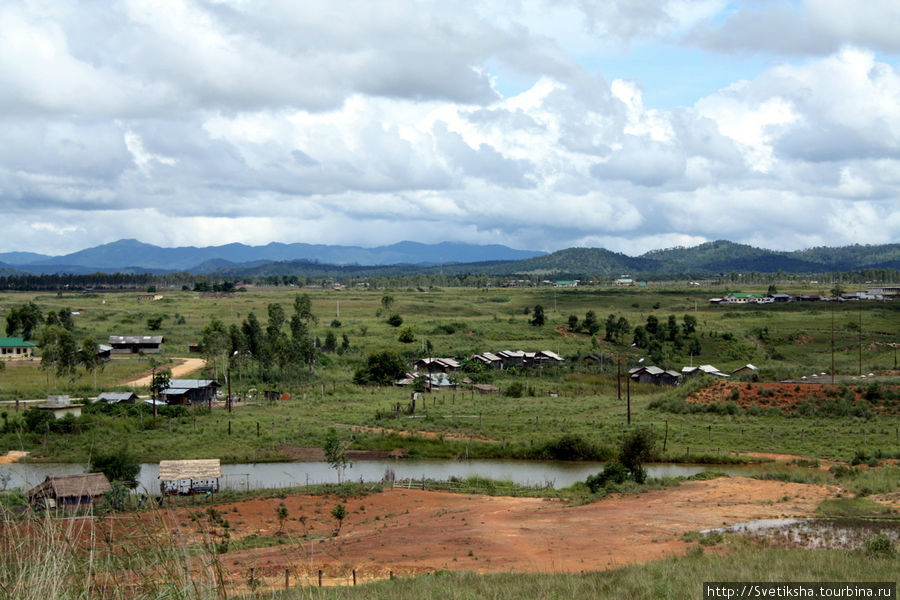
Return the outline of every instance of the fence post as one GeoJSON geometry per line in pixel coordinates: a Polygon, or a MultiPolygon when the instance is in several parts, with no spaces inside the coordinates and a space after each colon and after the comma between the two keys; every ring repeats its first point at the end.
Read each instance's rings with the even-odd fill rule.
{"type": "Polygon", "coordinates": [[[357,582],[357,575],[355,567],[352,571],[353,585],[354,586],[356,586],[357,582]]]}
{"type": "Polygon", "coordinates": [[[318,572],[318,586],[321,587],[322,587],[323,572],[322,569],[319,569],[318,572]]]}
{"type": "Polygon", "coordinates": [[[284,575],[285,579],[284,580],[284,585],[285,589],[289,589],[289,570],[285,568],[284,575]]]}

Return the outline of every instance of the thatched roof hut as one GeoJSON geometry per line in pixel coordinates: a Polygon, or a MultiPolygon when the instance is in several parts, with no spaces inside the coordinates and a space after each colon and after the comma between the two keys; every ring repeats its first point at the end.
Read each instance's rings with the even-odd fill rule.
{"type": "Polygon", "coordinates": [[[42,483],[28,491],[29,502],[33,505],[48,499],[53,500],[57,506],[68,506],[91,505],[98,501],[110,488],[110,484],[104,473],[91,473],[80,475],[48,476],[42,483]]]}

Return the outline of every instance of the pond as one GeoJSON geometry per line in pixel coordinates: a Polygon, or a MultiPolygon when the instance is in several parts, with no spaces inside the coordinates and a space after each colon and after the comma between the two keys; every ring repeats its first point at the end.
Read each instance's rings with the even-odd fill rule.
{"type": "MultiPolygon", "coordinates": [[[[474,460],[462,461],[441,459],[423,460],[403,459],[399,460],[368,460],[355,462],[343,471],[343,479],[350,481],[380,482],[390,469],[397,480],[420,479],[447,480],[454,477],[463,479],[474,476],[510,482],[520,485],[533,485],[565,488],[602,470],[605,463],[599,462],[529,461],[515,460],[474,460]]],[[[337,472],[324,462],[276,462],[277,463],[230,464],[222,465],[223,478],[219,481],[222,488],[239,490],[279,488],[337,482],[337,472]]],[[[76,463],[15,463],[0,466],[0,477],[5,473],[10,477],[5,487],[29,489],[44,480],[46,476],[86,473],[85,465],[76,463]]],[[[773,468],[759,465],[704,465],[661,463],[648,465],[647,470],[650,477],[690,476],[705,470],[719,471],[731,475],[749,475],[773,468]]],[[[139,488],[155,494],[159,491],[158,464],[142,464],[138,478],[139,488]]]]}

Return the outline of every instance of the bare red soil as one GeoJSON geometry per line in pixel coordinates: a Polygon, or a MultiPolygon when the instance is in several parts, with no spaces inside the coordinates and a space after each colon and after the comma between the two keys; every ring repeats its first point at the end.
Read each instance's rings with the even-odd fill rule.
{"type": "Polygon", "coordinates": [[[219,556],[224,579],[231,588],[245,585],[251,567],[255,577],[269,586],[282,587],[286,570],[293,583],[315,584],[320,568],[326,585],[349,585],[355,568],[358,581],[423,574],[443,569],[482,572],[574,572],[605,569],[682,554],[692,546],[681,538],[685,532],[719,527],[753,519],[811,515],[820,501],[836,492],[833,487],[739,478],[721,478],[708,481],[687,482],[677,487],[612,498],[582,506],[568,506],[560,500],[466,495],[399,488],[358,498],[292,495],[212,505],[219,519],[209,519],[208,507],[172,508],[122,518],[116,525],[124,529],[110,536],[155,539],[166,530],[172,538],[190,543],[220,544],[228,538],[231,548],[219,556]],[[339,531],[331,512],[336,503],[343,503],[348,513],[339,531]],[[235,549],[234,544],[264,539],[274,544],[263,548],[235,549]],[[276,516],[282,502],[288,513],[283,523],[276,516]]]}
{"type": "MultiPolygon", "coordinates": [[[[835,398],[840,394],[841,386],[837,385],[813,383],[791,383],[769,382],[763,383],[745,382],[717,381],[688,397],[687,402],[705,404],[734,401],[743,409],[755,406],[766,408],[771,407],[789,410],[797,404],[808,400],[817,401],[835,398]],[[738,391],[735,399],[735,390],[738,391]]],[[[858,391],[856,386],[850,386],[854,393],[854,401],[864,401],[863,395],[858,391]]],[[[885,413],[897,412],[873,405],[873,410],[885,413]]]]}

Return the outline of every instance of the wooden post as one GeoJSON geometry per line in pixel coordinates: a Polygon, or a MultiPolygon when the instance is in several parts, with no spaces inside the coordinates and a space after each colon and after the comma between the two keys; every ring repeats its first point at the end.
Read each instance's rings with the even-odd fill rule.
{"type": "Polygon", "coordinates": [[[667,447],[668,427],[668,422],[666,419],[665,424],[665,429],[664,442],[663,451],[665,452],[667,447]]]}
{"type": "Polygon", "coordinates": [[[321,587],[322,587],[323,572],[322,569],[319,569],[318,572],[318,586],[321,587]]]}
{"type": "Polygon", "coordinates": [[[284,585],[285,589],[289,589],[289,570],[285,568],[284,575],[284,585]]]}
{"type": "Polygon", "coordinates": [[[357,575],[355,567],[352,571],[352,574],[353,586],[356,586],[357,582],[357,575]]]}
{"type": "Polygon", "coordinates": [[[232,435],[232,423],[229,419],[228,424],[228,434],[229,436],[232,435]]]}
{"type": "Polygon", "coordinates": [[[256,429],[257,437],[260,437],[260,423],[258,422],[256,422],[256,429]]]}
{"type": "Polygon", "coordinates": [[[708,441],[711,441],[711,425],[708,425],[708,441]]]}

